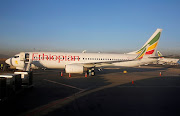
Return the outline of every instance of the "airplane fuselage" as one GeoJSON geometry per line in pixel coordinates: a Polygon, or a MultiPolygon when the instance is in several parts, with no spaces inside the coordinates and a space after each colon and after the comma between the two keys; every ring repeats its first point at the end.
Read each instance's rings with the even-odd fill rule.
{"type": "Polygon", "coordinates": [[[22,52],[7,60],[6,59],[6,63],[11,65],[19,69],[26,71],[30,70],[31,65],[33,65],[36,67],[42,68],[57,69],[64,69],[68,73],[82,73],[84,70],[84,68],[100,67],[107,66],[131,67],[133,67],[157,61],[157,59],[153,58],[150,57],[155,56],[155,51],[156,51],[159,40],[162,30],[163,29],[157,29],[154,33],[142,47],[138,50],[128,53],[124,54],[120,54],[90,53],[84,53],[86,52],[80,53],[59,52],[22,52]]]}
{"type": "MultiPolygon", "coordinates": [[[[66,68],[64,67],[68,64],[77,64],[82,65],[86,67],[92,67],[113,66],[132,67],[141,65],[148,61],[148,62],[152,62],[155,60],[153,59],[146,58],[139,60],[134,60],[132,59],[135,59],[137,55],[127,54],[113,54],[95,53],[77,53],[59,52],[26,52],[26,54],[29,54],[29,62],[30,62],[36,66],[42,68],[57,69],[66,68]],[[115,62],[113,63],[106,63],[108,62],[115,62]],[[133,60],[133,61],[129,61],[131,60],[133,60]]],[[[19,57],[20,57],[20,54],[16,54],[14,58],[10,58],[10,64],[14,66],[19,68],[24,67],[24,61],[21,61],[19,57]]]]}

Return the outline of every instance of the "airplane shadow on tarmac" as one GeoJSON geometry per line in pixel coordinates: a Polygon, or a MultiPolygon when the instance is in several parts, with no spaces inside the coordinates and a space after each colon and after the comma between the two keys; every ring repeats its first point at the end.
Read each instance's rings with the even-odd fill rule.
{"type": "MultiPolygon", "coordinates": [[[[96,89],[106,86],[112,85],[113,83],[104,78],[105,74],[110,74],[124,71],[122,69],[105,69],[101,72],[97,72],[97,75],[86,78],[81,74],[73,74],[71,78],[68,77],[68,74],[64,74],[61,78],[59,70],[34,70],[34,88],[30,90],[15,96],[15,98],[7,103],[0,109],[8,115],[18,115],[41,106],[46,105],[48,106],[51,102],[68,97],[68,96],[75,95],[79,90],[67,86],[77,87],[83,90],[87,90],[83,93],[95,90],[80,97],[73,98],[73,101],[65,105],[61,109],[60,107],[47,115],[87,115],[115,115],[117,112],[117,115],[154,115],[159,114],[163,111],[163,114],[168,114],[172,111],[178,112],[176,105],[180,103],[180,90],[179,92],[180,84],[180,80],[179,76],[169,77],[157,77],[146,79],[134,81],[133,86],[131,82],[121,85],[117,85],[106,88],[101,89],[96,91],[96,89]],[[11,110],[11,112],[7,112],[7,110],[11,110]]],[[[139,72],[150,72],[159,70],[164,71],[169,68],[159,68],[130,68],[126,69],[128,73],[139,72]]]]}
{"type": "Polygon", "coordinates": [[[147,68],[123,68],[115,69],[117,68],[112,69],[114,68],[110,69],[103,69],[103,71],[96,71],[97,75],[99,75],[113,73],[121,72],[122,74],[123,71],[127,71],[128,73],[137,72],[149,72],[161,70],[161,72],[165,71],[169,68],[162,67],[150,68],[145,67],[147,68]]]}
{"type": "Polygon", "coordinates": [[[132,115],[139,116],[168,116],[172,115],[175,116],[179,116],[180,114],[179,108],[180,100],[180,76],[167,76],[163,77],[159,77],[140,80],[134,82],[134,85],[131,83],[120,85],[110,88],[108,88],[89,94],[79,98],[70,103],[65,106],[54,111],[49,113],[48,115],[54,116],[59,115],[87,116],[97,116],[101,115],[106,116],[112,115],[110,116],[115,116],[119,115],[124,116],[128,116],[132,115]]]}

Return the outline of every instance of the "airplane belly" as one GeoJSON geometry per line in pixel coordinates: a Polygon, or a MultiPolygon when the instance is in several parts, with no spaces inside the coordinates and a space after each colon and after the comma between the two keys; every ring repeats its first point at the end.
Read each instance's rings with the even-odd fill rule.
{"type": "Polygon", "coordinates": [[[57,63],[53,61],[48,62],[46,61],[33,61],[33,64],[38,67],[43,68],[51,68],[49,69],[53,68],[51,69],[65,68],[65,64],[63,62],[59,63],[57,63]]]}
{"type": "Polygon", "coordinates": [[[145,59],[143,60],[144,59],[140,60],[132,61],[124,62],[114,63],[114,66],[129,67],[134,67],[145,64],[155,62],[153,61],[157,61],[157,59],[145,59]]]}
{"type": "Polygon", "coordinates": [[[124,62],[114,63],[114,66],[127,67],[133,67],[141,65],[140,64],[140,62],[138,61],[127,61],[129,62],[124,62]]]}

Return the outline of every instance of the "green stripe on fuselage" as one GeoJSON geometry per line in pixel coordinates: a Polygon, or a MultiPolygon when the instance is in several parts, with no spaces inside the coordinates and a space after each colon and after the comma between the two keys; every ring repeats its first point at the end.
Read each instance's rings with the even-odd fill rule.
{"type": "MultiPolygon", "coordinates": [[[[146,51],[146,48],[142,49],[143,51],[138,55],[136,59],[141,57],[141,55],[143,55],[146,51]]],[[[146,44],[145,48],[147,46],[146,44]]],[[[143,57],[144,56],[142,56],[142,57],[143,57]]]]}

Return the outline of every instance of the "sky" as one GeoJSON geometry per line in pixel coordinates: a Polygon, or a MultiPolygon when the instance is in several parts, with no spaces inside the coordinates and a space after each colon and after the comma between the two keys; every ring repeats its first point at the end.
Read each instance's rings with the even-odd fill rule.
{"type": "Polygon", "coordinates": [[[0,54],[12,55],[22,51],[51,51],[60,52],[64,51],[71,52],[82,52],[83,50],[87,50],[87,52],[114,52],[119,53],[130,52],[141,48],[144,44],[155,31],[158,27],[163,29],[158,47],[158,50],[165,54],[180,54],[180,1],[178,0],[0,0],[0,54]]]}

